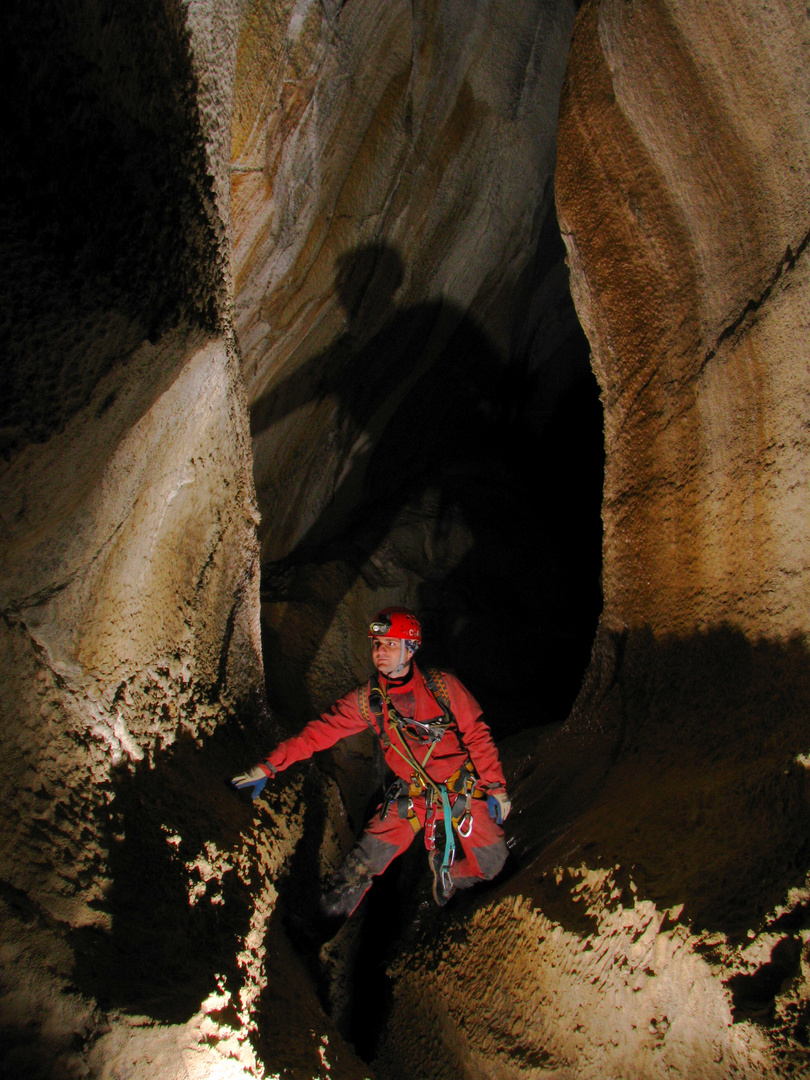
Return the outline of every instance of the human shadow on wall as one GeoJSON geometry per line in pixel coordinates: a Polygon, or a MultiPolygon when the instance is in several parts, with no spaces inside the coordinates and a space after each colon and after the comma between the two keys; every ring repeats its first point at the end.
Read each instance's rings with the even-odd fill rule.
{"type": "MultiPolygon", "coordinates": [[[[303,500],[310,486],[324,492],[324,470],[332,470],[329,498],[286,556],[263,564],[262,595],[266,614],[264,644],[269,700],[294,729],[328,702],[308,699],[304,680],[340,605],[361,575],[370,590],[400,591],[406,579],[420,581],[419,606],[425,629],[424,659],[457,668],[460,675],[505,695],[522,682],[505,642],[516,624],[525,630],[529,611],[537,675],[553,688],[571,650],[570,612],[583,613],[577,670],[581,676],[597,616],[598,538],[592,536],[593,573],[572,574],[565,564],[565,514],[560,505],[548,506],[549,476],[561,463],[549,464],[549,443],[530,421],[537,379],[524,362],[506,363],[472,317],[444,300],[397,309],[393,298],[403,278],[403,263],[392,247],[382,244],[356,249],[337,260],[336,291],[347,318],[347,329],[327,351],[312,358],[255,404],[251,419],[255,439],[300,409],[332,410],[323,456],[302,445],[285,451],[290,455],[312,453],[311,461],[297,469],[296,482],[303,500]]],[[[558,712],[571,705],[577,686],[566,686],[558,712]]],[[[560,487],[556,493],[569,501],[582,493],[560,487]]],[[[260,500],[272,507],[272,496],[260,489],[260,500]]],[[[542,722],[542,706],[530,722],[542,722]]],[[[598,405],[595,383],[588,390],[598,405]]]]}
{"type": "MultiPolygon", "coordinates": [[[[507,364],[471,316],[444,300],[399,308],[393,300],[403,277],[402,259],[390,246],[376,245],[347,252],[337,263],[336,291],[347,320],[346,330],[327,351],[310,358],[254,405],[250,422],[258,446],[276,426],[290,441],[275,436],[276,475],[293,479],[301,500],[314,490],[321,506],[285,558],[264,560],[262,572],[263,642],[268,699],[280,721],[292,734],[356,678],[352,672],[327,670],[319,653],[342,605],[361,578],[369,594],[401,599],[405,587],[414,595],[426,636],[420,660],[455,669],[480,700],[495,737],[566,714],[586,664],[598,612],[602,446],[601,411],[583,334],[575,346],[591,382],[573,380],[552,409],[539,399],[537,376],[524,360],[507,364]],[[587,457],[594,479],[587,495],[570,479],[582,468],[587,457]],[[312,700],[306,688],[313,667],[319,668],[321,700],[312,700]],[[296,413],[315,418],[302,433],[296,413]],[[317,432],[326,452],[308,445],[317,432]],[[591,533],[581,527],[590,513],[591,533]],[[331,468],[331,489],[323,481],[331,468]]],[[[390,935],[373,921],[378,899],[391,914],[384,881],[368,897],[361,951],[355,959],[364,969],[341,1019],[354,1042],[359,1018],[366,1054],[385,1004],[385,964],[390,935]]],[[[335,775],[357,829],[363,825],[366,796],[375,779],[359,753],[347,764],[343,748],[321,764],[335,775]]],[[[297,914],[306,905],[313,861],[301,844],[280,889],[282,901],[297,914]]],[[[290,490],[262,491],[259,463],[259,497],[274,532],[290,525],[271,516],[276,505],[290,502],[290,490]]],[[[419,891],[403,899],[402,924],[414,917],[419,891]]]]}

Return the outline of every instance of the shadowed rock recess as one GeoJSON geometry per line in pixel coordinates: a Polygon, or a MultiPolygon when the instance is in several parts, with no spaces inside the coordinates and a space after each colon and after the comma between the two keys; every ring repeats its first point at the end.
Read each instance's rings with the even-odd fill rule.
{"type": "Polygon", "coordinates": [[[247,1077],[359,1080],[618,1080],[800,1078],[810,1074],[810,357],[809,344],[810,13],[804,3],[682,0],[118,0],[7,0],[0,19],[5,108],[0,173],[3,386],[0,425],[0,1075],[31,1080],[235,1080],[247,1077]],[[417,608],[426,630],[425,659],[456,671],[484,706],[503,758],[514,806],[506,828],[512,856],[498,880],[435,908],[421,842],[390,869],[334,941],[318,949],[310,932],[319,889],[360,830],[376,785],[370,737],[359,737],[277,778],[254,805],[240,802],[225,782],[368,673],[367,619],[393,601],[417,608]]]}

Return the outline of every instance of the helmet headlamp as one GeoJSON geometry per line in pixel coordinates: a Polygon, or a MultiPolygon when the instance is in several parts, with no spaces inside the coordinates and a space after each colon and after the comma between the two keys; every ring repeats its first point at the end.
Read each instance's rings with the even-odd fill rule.
{"type": "Polygon", "coordinates": [[[412,650],[421,644],[421,627],[418,619],[408,608],[392,607],[380,611],[369,625],[369,637],[387,637],[398,638],[406,641],[412,650]]]}

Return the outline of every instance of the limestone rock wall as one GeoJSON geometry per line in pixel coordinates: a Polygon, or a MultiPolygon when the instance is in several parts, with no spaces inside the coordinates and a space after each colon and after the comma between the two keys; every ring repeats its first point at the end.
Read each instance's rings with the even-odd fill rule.
{"type": "MultiPolygon", "coordinates": [[[[95,788],[71,779],[72,767],[86,769],[89,750],[96,785],[103,782],[111,766],[157,752],[181,730],[202,733],[216,725],[224,702],[243,699],[260,685],[256,523],[244,398],[234,343],[228,328],[224,219],[218,217],[204,124],[194,105],[195,74],[187,29],[171,9],[126,10],[108,25],[100,11],[87,4],[84,23],[73,20],[69,7],[55,9],[36,26],[22,13],[12,16],[23,105],[7,147],[31,172],[9,175],[5,186],[9,232],[2,273],[10,296],[6,412],[7,453],[2,472],[2,600],[9,657],[3,682],[7,710],[18,720],[5,726],[4,774],[10,804],[32,798],[29,778],[48,775],[58,789],[95,788]],[[45,689],[66,717],[74,749],[64,746],[47,769],[55,744],[41,694],[45,689]],[[122,51],[151,36],[153,72],[120,66],[122,51]],[[67,190],[57,199],[41,158],[62,151],[67,190]],[[84,110],[67,133],[62,78],[84,110]],[[23,284],[29,289],[19,305],[12,303],[23,284]]],[[[26,864],[19,834],[4,833],[9,880],[18,887],[17,868],[26,864]]],[[[36,871],[38,893],[51,878],[36,871]]]]}
{"type": "MultiPolygon", "coordinates": [[[[257,1],[245,9],[236,75],[232,153],[233,257],[237,327],[251,407],[256,484],[263,515],[263,559],[278,559],[303,539],[344,483],[346,474],[376,441],[406,394],[434,364],[465,319],[475,319],[479,352],[507,360],[519,337],[537,334],[548,354],[570,333],[565,306],[567,287],[559,252],[537,251],[552,200],[557,103],[575,5],[566,2],[500,3],[272,4],[257,1]],[[376,336],[396,319],[397,348],[376,336]],[[377,350],[376,367],[363,349],[377,350]]],[[[426,418],[408,434],[415,453],[432,416],[429,395],[425,395],[426,418]]]]}
{"type": "Polygon", "coordinates": [[[496,900],[470,915],[463,934],[423,948],[396,967],[398,1004],[379,1066],[381,1075],[393,1077],[403,1056],[420,1061],[420,1076],[432,1080],[460,1071],[472,1080],[534,1078],[699,1076],[709,1078],[758,1075],[751,1060],[765,1055],[765,1041],[759,1033],[732,1026],[729,1005],[707,962],[686,930],[648,902],[628,902],[609,870],[593,871],[582,866],[552,871],[560,881],[569,878],[582,917],[592,921],[587,934],[544,914],[543,907],[521,897],[496,900]],[[487,974],[478,972],[474,957],[487,956],[487,974]],[[466,995],[453,991],[458,984],[466,986],[466,995]]]}
{"type": "Polygon", "coordinates": [[[810,26],[805,5],[737,2],[720,7],[670,0],[637,3],[591,0],[578,13],[560,111],[556,193],[577,309],[590,341],[605,410],[604,611],[586,680],[572,715],[557,733],[528,733],[505,750],[516,811],[507,824],[515,860],[511,879],[447,919],[440,934],[393,963],[395,1003],[377,1064],[386,1077],[407,1054],[424,1054],[424,1075],[600,1077],[793,1077],[807,1074],[810,1007],[810,781],[808,777],[810,658],[807,645],[808,483],[807,209],[808,101],[804,60],[810,26]],[[433,1058],[422,1049],[438,1029],[442,1048],[433,1058]]]}
{"type": "MultiPolygon", "coordinates": [[[[197,339],[194,351],[179,335],[168,335],[158,347],[144,346],[142,355],[130,360],[128,375],[144,375],[155,361],[174,366],[172,382],[135,424],[129,412],[125,429],[97,448],[101,459],[88,466],[86,414],[44,446],[26,451],[6,469],[4,495],[10,522],[3,560],[5,631],[8,649],[4,683],[7,746],[4,756],[9,802],[19,806],[22,799],[55,798],[58,790],[80,788],[85,798],[109,779],[109,768],[156,753],[172,742],[179,729],[200,733],[214,729],[226,699],[235,702],[256,689],[258,672],[255,561],[248,559],[255,527],[248,475],[239,454],[242,425],[233,364],[222,341],[197,339]],[[75,744],[58,748],[42,695],[59,706],[75,744]],[[73,766],[88,767],[87,752],[93,757],[92,780],[71,777],[73,766]],[[243,489],[234,505],[228,488],[243,489]]],[[[16,868],[37,865],[34,892],[45,886],[39,859],[25,860],[21,837],[10,830],[3,835],[10,881],[21,887],[16,868]]],[[[125,411],[140,394],[121,389],[117,401],[125,411]]],[[[115,417],[108,412],[106,428],[115,430],[115,417]]]]}
{"type": "MultiPolygon", "coordinates": [[[[148,798],[157,819],[144,809],[144,780],[161,775],[174,743],[200,746],[261,694],[257,526],[245,393],[231,324],[228,269],[227,163],[230,90],[234,41],[224,6],[89,2],[5,6],[3,17],[5,100],[11,103],[2,132],[2,460],[0,464],[0,790],[5,812],[0,838],[3,1070],[26,1076],[88,1075],[82,1052],[98,1037],[103,1008],[144,957],[144,934],[157,931],[174,903],[188,914],[189,899],[173,892],[162,785],[148,798]],[[130,916],[151,899],[151,917],[130,916]]],[[[214,793],[222,790],[222,760],[207,780],[209,824],[214,793]]],[[[216,984],[212,974],[196,1006],[216,984]]],[[[110,1075],[101,1054],[95,1072],[110,1075]]]]}
{"type": "Polygon", "coordinates": [[[649,625],[659,632],[685,633],[727,622],[752,635],[787,636],[807,630],[807,377],[805,344],[808,128],[805,53],[810,25],[801,5],[734,4],[720,9],[664,1],[641,5],[606,2],[586,5],[580,17],[561,114],[557,200],[570,260],[575,301],[590,341],[603,396],[608,454],[603,515],[605,618],[611,626],[649,625]]]}

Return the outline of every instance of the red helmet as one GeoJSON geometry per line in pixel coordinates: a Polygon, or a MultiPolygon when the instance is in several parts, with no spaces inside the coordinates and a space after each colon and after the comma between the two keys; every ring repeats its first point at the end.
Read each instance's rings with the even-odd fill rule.
{"type": "Polygon", "coordinates": [[[400,607],[392,607],[381,610],[369,626],[368,637],[389,637],[402,639],[417,646],[421,645],[421,627],[417,618],[410,610],[400,607]]]}

